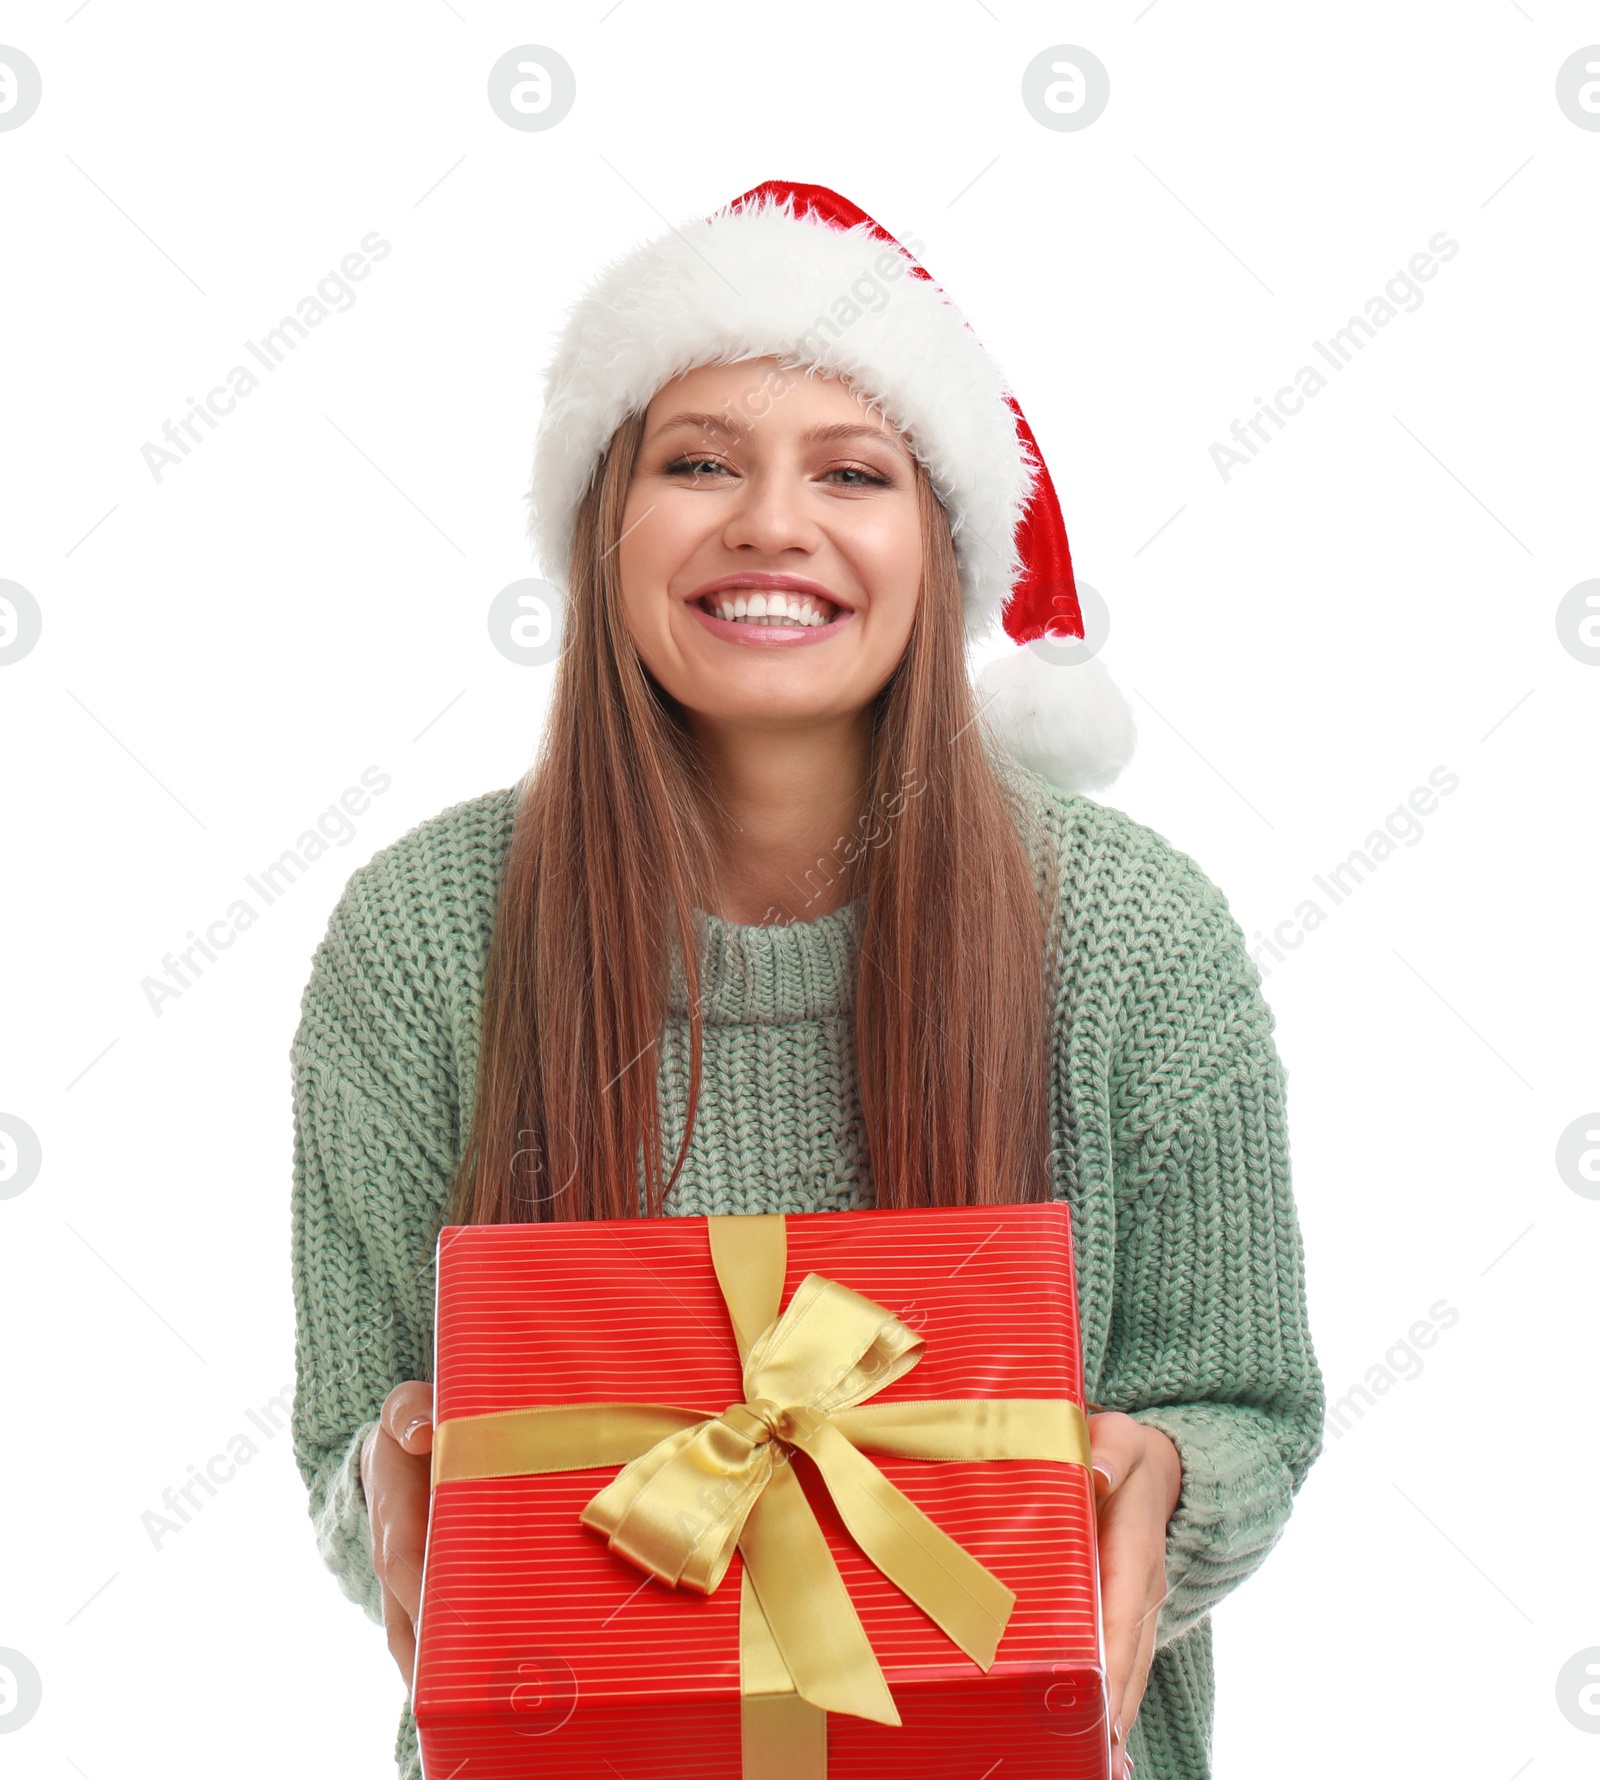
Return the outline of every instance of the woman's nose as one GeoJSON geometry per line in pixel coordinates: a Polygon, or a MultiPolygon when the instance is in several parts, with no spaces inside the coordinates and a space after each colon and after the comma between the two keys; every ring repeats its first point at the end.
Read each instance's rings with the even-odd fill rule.
{"type": "Polygon", "coordinates": [[[774,556],[790,549],[813,550],[820,535],[814,518],[808,510],[804,479],[771,475],[747,478],[738,494],[734,510],[727,518],[724,531],[725,542],[732,548],[748,547],[774,556]]]}

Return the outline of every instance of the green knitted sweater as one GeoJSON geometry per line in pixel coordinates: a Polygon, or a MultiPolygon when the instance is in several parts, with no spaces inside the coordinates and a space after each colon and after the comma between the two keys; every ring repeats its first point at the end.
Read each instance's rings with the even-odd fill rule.
{"type": "MultiPolygon", "coordinates": [[[[1183,1459],[1182,1497],[1168,1528],[1167,1585],[1147,1692],[1128,1738],[1139,1780],[1208,1780],[1213,1702],[1211,1608],[1258,1567],[1283,1530],[1295,1495],[1322,1446],[1323,1382],[1307,1324],[1302,1240],[1289,1177],[1283,1075],[1259,976],[1224,897],[1191,858],[1125,814],[1017,768],[1013,778],[1060,866],[1061,968],[1054,999],[1050,1102],[1057,1196],[1072,1205],[1087,1394],[1097,1405],[1126,1411],[1168,1433],[1183,1459]]],[[[292,1048],[294,1120],[292,1231],[298,1380],[292,1432],[320,1549],[345,1593],[382,1621],[357,1462],[360,1445],[395,1383],[431,1377],[434,1241],[470,1115],[479,1041],[482,977],[514,808],[514,788],[459,803],[414,828],[352,875],[315,955],[292,1048]]],[[[820,1211],[872,1204],[850,1037],[857,902],[808,923],[756,927],[704,914],[704,1078],[692,1143],[667,1209],[677,1215],[820,1211]]],[[[662,1039],[659,1076],[666,1155],[680,1142],[688,1078],[687,1007],[676,959],[672,1015],[662,1039]]],[[[395,1747],[402,1777],[421,1775],[409,1705],[395,1747]]]]}

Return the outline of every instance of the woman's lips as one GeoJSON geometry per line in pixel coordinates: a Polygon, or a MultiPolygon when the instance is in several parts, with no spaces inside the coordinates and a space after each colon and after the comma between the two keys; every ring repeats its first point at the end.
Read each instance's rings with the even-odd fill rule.
{"type": "Polygon", "coordinates": [[[714,635],[735,643],[760,647],[792,647],[813,645],[836,635],[855,615],[852,610],[840,607],[834,619],[821,626],[758,625],[725,620],[706,611],[697,600],[687,601],[688,608],[698,621],[714,635]]]}

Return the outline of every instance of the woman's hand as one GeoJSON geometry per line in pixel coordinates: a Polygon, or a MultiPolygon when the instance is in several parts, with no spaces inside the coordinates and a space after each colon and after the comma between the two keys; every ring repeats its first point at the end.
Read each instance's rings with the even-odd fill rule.
{"type": "Polygon", "coordinates": [[[1166,1594],[1166,1531],[1181,1491],[1182,1467],[1178,1449],[1166,1435],[1119,1412],[1090,1414],[1089,1422],[1096,1502],[1104,1644],[1106,1653],[1108,1701],[1113,1731],[1112,1780],[1131,1775],[1126,1755],[1126,1735],[1142,1700],[1153,1655],[1158,1610],[1166,1594]]]}
{"type": "Polygon", "coordinates": [[[416,1656],[416,1623],[420,1610],[421,1583],[428,1514],[433,1427],[433,1386],[413,1381],[397,1385],[385,1399],[378,1425],[363,1444],[360,1465],[361,1484],[371,1519],[374,1569],[382,1588],[382,1609],[388,1645],[410,1691],[416,1656]]]}

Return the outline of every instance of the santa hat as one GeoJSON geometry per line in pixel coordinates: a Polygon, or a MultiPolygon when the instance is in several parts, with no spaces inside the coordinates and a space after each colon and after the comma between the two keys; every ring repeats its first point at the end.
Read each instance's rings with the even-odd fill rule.
{"type": "Polygon", "coordinates": [[[570,312],[549,369],[534,460],[530,529],[544,572],[560,584],[566,580],[578,507],[613,431],[674,377],[699,366],[769,356],[841,377],[910,439],[951,521],[969,639],[982,643],[1002,631],[1013,645],[980,671],[978,703],[1014,757],[1071,792],[1109,785],[1131,756],[1135,731],[1128,706],[1088,645],[1060,505],[1030,428],[996,365],[966,322],[906,249],[856,206],[826,188],[769,180],[722,209],[634,249],[604,271],[570,312]]]}

